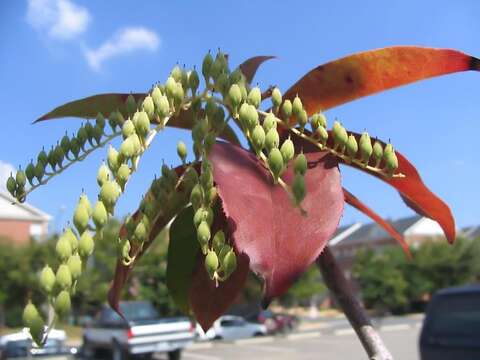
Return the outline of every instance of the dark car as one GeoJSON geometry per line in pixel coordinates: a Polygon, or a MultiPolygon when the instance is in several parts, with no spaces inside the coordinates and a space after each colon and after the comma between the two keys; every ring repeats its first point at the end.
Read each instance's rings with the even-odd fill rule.
{"type": "Polygon", "coordinates": [[[267,327],[267,333],[273,334],[283,332],[287,332],[295,328],[298,324],[298,318],[294,316],[287,314],[274,313],[269,310],[264,310],[248,318],[250,321],[254,321],[263,324],[267,327]]]}
{"type": "Polygon", "coordinates": [[[480,359],[480,284],[467,286],[444,289],[437,292],[433,297],[428,307],[421,334],[420,341],[420,352],[422,360],[476,360],[480,359]]]}

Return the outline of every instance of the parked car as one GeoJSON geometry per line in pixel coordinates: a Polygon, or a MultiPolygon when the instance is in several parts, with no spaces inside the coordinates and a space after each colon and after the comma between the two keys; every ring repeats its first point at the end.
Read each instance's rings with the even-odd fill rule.
{"type": "Polygon", "coordinates": [[[120,309],[124,316],[126,321],[108,306],[104,306],[93,321],[84,331],[82,353],[87,357],[96,357],[98,350],[108,350],[112,352],[114,359],[131,359],[139,355],[145,358],[151,357],[154,353],[161,352],[167,353],[170,360],[180,360],[182,349],[194,340],[195,334],[195,326],[187,317],[161,318],[150,302],[142,301],[120,302],[120,309]]]}
{"type": "Polygon", "coordinates": [[[21,331],[16,333],[5,335],[0,338],[0,359],[17,359],[37,357],[48,357],[48,359],[68,359],[71,355],[75,355],[78,350],[74,347],[65,346],[66,335],[63,330],[52,329],[49,334],[47,341],[42,347],[38,347],[32,340],[27,328],[25,328],[21,331]]]}
{"type": "Polygon", "coordinates": [[[197,325],[198,340],[232,340],[257,336],[262,336],[267,334],[267,329],[265,325],[248,322],[242,317],[230,315],[225,315],[217,319],[212,326],[206,333],[197,325]]]}
{"type": "Polygon", "coordinates": [[[444,289],[439,291],[433,296],[431,301],[427,308],[420,339],[420,352],[422,360],[473,360],[480,359],[480,285],[467,286],[444,289]]]}
{"type": "Polygon", "coordinates": [[[288,314],[278,313],[274,313],[269,310],[264,310],[260,312],[249,317],[249,321],[257,322],[265,325],[269,334],[273,334],[281,332],[286,332],[291,330],[295,328],[298,324],[298,318],[294,316],[288,314]]]}

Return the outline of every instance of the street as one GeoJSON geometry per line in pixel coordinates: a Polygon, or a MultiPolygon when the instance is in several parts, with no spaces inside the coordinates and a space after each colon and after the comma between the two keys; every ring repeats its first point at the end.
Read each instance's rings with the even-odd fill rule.
{"type": "MultiPolygon", "coordinates": [[[[283,336],[271,336],[239,340],[232,342],[215,342],[197,343],[183,352],[183,359],[187,360],[260,359],[264,360],[283,359],[297,359],[301,360],[314,359],[332,359],[339,360],[366,359],[365,353],[358,339],[344,318],[332,320],[305,324],[296,332],[283,336]]],[[[393,317],[374,322],[382,337],[395,359],[408,360],[418,360],[418,338],[421,326],[422,317],[404,317],[400,318],[393,317]]],[[[158,359],[166,359],[159,354],[158,359]]]]}

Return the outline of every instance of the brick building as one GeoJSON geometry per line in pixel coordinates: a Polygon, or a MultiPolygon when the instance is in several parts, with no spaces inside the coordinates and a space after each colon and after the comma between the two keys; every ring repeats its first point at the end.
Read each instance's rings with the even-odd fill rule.
{"type": "Polygon", "coordinates": [[[45,238],[48,232],[48,224],[51,218],[51,216],[32,206],[26,203],[11,205],[14,200],[9,194],[0,191],[0,238],[14,243],[20,245],[28,243],[31,237],[41,239],[45,238]]]}

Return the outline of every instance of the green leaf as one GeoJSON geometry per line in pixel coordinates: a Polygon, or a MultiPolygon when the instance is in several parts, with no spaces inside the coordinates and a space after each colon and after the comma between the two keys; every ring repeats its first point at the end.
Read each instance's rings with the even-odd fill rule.
{"type": "Polygon", "coordinates": [[[196,230],[193,223],[193,209],[191,206],[182,210],[175,219],[170,228],[170,240],[168,250],[167,279],[167,285],[170,294],[176,304],[180,310],[187,314],[191,313],[189,301],[189,291],[193,273],[196,263],[197,255],[199,251],[199,245],[196,239],[196,230]]]}
{"type": "MultiPolygon", "coordinates": [[[[68,117],[75,117],[88,119],[96,117],[98,113],[102,113],[105,117],[109,116],[111,112],[119,110],[126,119],[128,115],[126,109],[125,102],[129,94],[115,93],[107,93],[105,94],[100,94],[69,102],[58,107],[37,119],[34,123],[54,119],[68,117]]],[[[192,129],[194,122],[194,116],[190,108],[181,112],[167,123],[167,126],[185,129],[192,129]]],[[[232,128],[226,125],[220,137],[235,144],[240,144],[238,138],[232,128]]],[[[137,102],[145,97],[146,93],[134,93],[132,94],[137,102]]]]}

